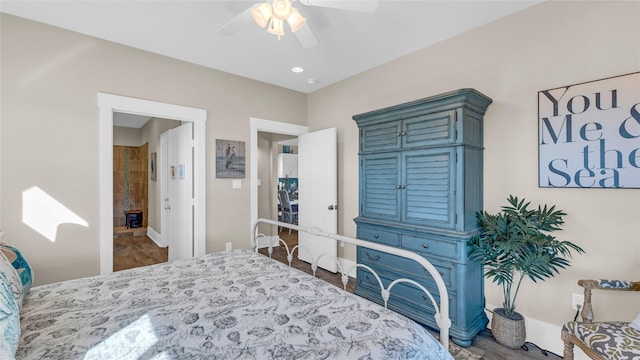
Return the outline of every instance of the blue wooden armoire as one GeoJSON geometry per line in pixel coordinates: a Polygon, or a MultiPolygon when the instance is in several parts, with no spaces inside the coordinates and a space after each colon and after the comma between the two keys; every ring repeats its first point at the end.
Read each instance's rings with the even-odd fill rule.
{"type": "MultiPolygon", "coordinates": [[[[492,100],[474,89],[462,89],[455,91],[353,116],[359,128],[359,215],[356,219],[358,238],[417,252],[430,261],[440,272],[448,288],[450,301],[451,336],[460,346],[469,346],[475,335],[485,327],[488,321],[484,311],[484,293],[482,265],[468,258],[466,242],[477,230],[476,212],[482,209],[483,127],[483,115],[492,100]]],[[[401,276],[412,278],[427,287],[433,294],[437,294],[436,286],[422,267],[394,256],[358,247],[357,261],[376,270],[386,286],[394,277],[401,276]]],[[[407,284],[401,284],[398,289],[394,288],[389,307],[427,326],[436,327],[433,308],[420,290],[407,284]]],[[[376,302],[382,302],[376,280],[366,269],[358,268],[355,293],[376,302]]]]}

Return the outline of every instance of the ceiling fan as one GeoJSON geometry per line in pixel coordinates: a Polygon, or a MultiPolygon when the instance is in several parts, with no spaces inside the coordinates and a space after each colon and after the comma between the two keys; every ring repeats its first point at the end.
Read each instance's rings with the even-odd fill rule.
{"type": "MultiPolygon", "coordinates": [[[[284,22],[288,23],[290,31],[295,34],[298,40],[304,48],[312,48],[318,45],[318,41],[306,21],[306,20],[292,4],[297,0],[274,0],[255,4],[245,10],[218,29],[216,32],[222,35],[230,35],[236,32],[241,28],[249,24],[252,20],[261,27],[265,29],[270,33],[279,37],[285,35],[284,26],[284,22]]],[[[368,12],[372,12],[376,10],[378,6],[378,0],[359,0],[355,1],[335,0],[299,0],[300,3],[306,6],[331,8],[356,11],[368,12]]]]}

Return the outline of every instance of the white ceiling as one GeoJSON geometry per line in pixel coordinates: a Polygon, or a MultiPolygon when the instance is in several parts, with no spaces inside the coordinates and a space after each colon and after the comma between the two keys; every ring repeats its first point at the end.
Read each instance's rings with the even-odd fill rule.
{"type": "Polygon", "coordinates": [[[313,49],[304,49],[293,34],[288,33],[279,40],[252,22],[230,36],[219,35],[216,30],[257,1],[184,1],[180,0],[138,1],[105,0],[85,1],[58,1],[0,0],[0,11],[182,60],[305,93],[309,93],[410,53],[539,3],[544,0],[524,1],[514,0],[492,1],[417,1],[381,0],[376,11],[371,13],[305,6],[298,1],[293,4],[307,18],[307,22],[320,44],[313,49]],[[304,67],[304,72],[296,74],[290,70],[295,66],[304,67]],[[309,83],[308,79],[316,79],[314,84],[309,83]]]}

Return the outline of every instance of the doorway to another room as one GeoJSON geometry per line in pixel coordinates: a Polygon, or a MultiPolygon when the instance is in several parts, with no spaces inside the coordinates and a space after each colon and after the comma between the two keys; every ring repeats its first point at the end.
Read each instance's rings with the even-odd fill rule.
{"type": "MultiPolygon", "coordinates": [[[[298,137],[287,140],[276,142],[276,164],[275,179],[277,183],[277,192],[276,197],[277,201],[278,221],[290,224],[299,225],[299,206],[298,202],[299,192],[298,169],[298,137]]],[[[286,242],[289,250],[298,245],[298,232],[294,230],[281,228],[278,232],[279,238],[286,242]]]]}
{"type": "MultiPolygon", "coordinates": [[[[180,250],[180,254],[186,258],[204,255],[206,246],[205,231],[205,125],[207,117],[207,110],[184,106],[98,92],[99,118],[99,194],[99,212],[100,274],[107,274],[113,272],[114,266],[114,175],[113,150],[114,114],[119,113],[132,114],[150,118],[173,119],[189,126],[189,162],[182,162],[171,164],[172,168],[184,169],[184,176],[176,177],[177,181],[191,184],[189,203],[189,226],[178,225],[182,236],[170,237],[165,228],[158,231],[151,226],[147,226],[147,235],[157,243],[171,245],[169,249],[180,250]]],[[[162,221],[172,226],[182,211],[165,211],[165,209],[183,209],[180,202],[186,201],[179,197],[164,200],[169,196],[160,195],[163,200],[154,205],[149,197],[148,214],[143,214],[151,225],[153,208],[162,214],[169,213],[171,221],[162,221]]],[[[160,163],[160,154],[157,154],[157,176],[164,174],[168,176],[168,167],[160,163]]],[[[117,214],[118,218],[125,214],[117,214]]]]}
{"type": "Polygon", "coordinates": [[[179,126],[180,122],[175,120],[152,118],[144,116],[114,112],[113,141],[113,271],[117,271],[165,262],[168,260],[168,244],[164,243],[158,233],[161,232],[161,215],[162,211],[161,190],[162,177],[158,175],[158,161],[162,156],[161,133],[179,126]]]}
{"type": "MultiPolygon", "coordinates": [[[[268,132],[258,132],[258,174],[261,184],[258,190],[258,217],[271,219],[298,225],[298,187],[297,136],[268,132]]],[[[298,231],[278,227],[277,231],[273,229],[270,235],[272,245],[278,245],[274,250],[273,258],[278,259],[283,258],[286,262],[286,252],[282,246],[276,242],[277,238],[285,242],[290,250],[298,245],[298,231]]],[[[267,247],[258,250],[263,254],[267,254],[267,247]]]]}
{"type": "MultiPolygon", "coordinates": [[[[258,171],[261,184],[258,189],[258,217],[282,221],[294,224],[298,224],[297,207],[298,195],[297,162],[297,136],[268,132],[258,132],[258,171]]],[[[286,241],[291,248],[297,244],[297,231],[287,231],[280,238],[286,241]]],[[[276,245],[275,238],[276,232],[273,228],[269,234],[273,240],[271,244],[276,245]]]]}
{"type": "MultiPolygon", "coordinates": [[[[287,136],[298,139],[298,172],[293,195],[298,198],[298,212],[287,220],[298,219],[297,224],[302,227],[311,228],[316,227],[328,232],[337,233],[337,161],[336,128],[331,128],[310,132],[307,127],[303,126],[260,119],[251,118],[251,153],[258,156],[251,156],[251,213],[252,225],[259,218],[283,220],[284,211],[278,211],[278,191],[283,191],[287,194],[291,194],[291,181],[281,181],[282,177],[276,177],[277,155],[282,149],[275,145],[275,137],[287,136]]],[[[303,232],[297,235],[297,243],[306,249],[302,252],[296,251],[295,256],[301,260],[310,263],[315,259],[319,259],[319,266],[332,272],[336,272],[336,262],[328,259],[337,257],[337,243],[329,241],[318,241],[313,234],[303,232]],[[328,256],[320,258],[323,254],[328,256]]],[[[265,236],[260,238],[261,243],[255,244],[260,248],[268,246],[267,241],[276,246],[279,239],[285,237],[292,241],[287,230],[281,238],[276,226],[261,224],[257,231],[265,236]]]]}

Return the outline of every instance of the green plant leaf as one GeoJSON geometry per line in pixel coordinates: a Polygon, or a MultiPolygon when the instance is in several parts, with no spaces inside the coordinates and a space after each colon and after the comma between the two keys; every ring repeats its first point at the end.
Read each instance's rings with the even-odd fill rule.
{"type": "Polygon", "coordinates": [[[532,203],[509,194],[507,202],[496,215],[483,211],[477,212],[478,232],[467,243],[470,258],[480,262],[484,265],[484,276],[503,288],[505,313],[512,314],[515,310],[516,299],[521,281],[526,277],[535,283],[555,276],[562,269],[569,267],[573,251],[578,254],[585,253],[582,248],[568,241],[559,241],[550,233],[560,230],[564,222],[563,217],[567,215],[564,211],[546,205],[529,208],[532,203]]]}

